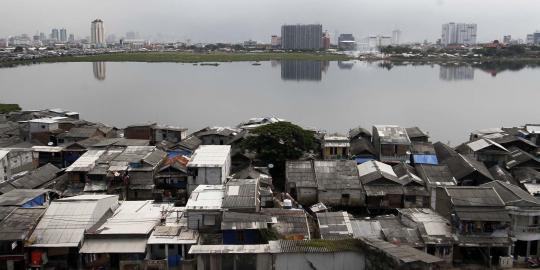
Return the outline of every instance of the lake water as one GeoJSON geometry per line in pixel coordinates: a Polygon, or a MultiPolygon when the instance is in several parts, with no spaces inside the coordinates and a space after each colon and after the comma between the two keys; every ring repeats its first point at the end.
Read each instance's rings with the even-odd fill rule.
{"type": "Polygon", "coordinates": [[[285,62],[261,62],[259,66],[248,62],[223,63],[218,66],[199,65],[176,63],[65,63],[43,64],[0,69],[0,103],[19,103],[25,109],[61,108],[80,112],[82,118],[122,127],[130,124],[152,121],[186,127],[193,131],[206,126],[233,126],[252,117],[277,116],[310,128],[317,128],[331,132],[346,133],[349,129],[359,125],[369,128],[374,124],[397,124],[405,127],[417,125],[436,139],[455,145],[467,139],[470,131],[483,128],[519,125],[532,122],[540,122],[540,69],[518,67],[503,71],[497,67],[474,68],[467,66],[411,65],[395,66],[357,61],[347,62],[322,62],[289,61],[285,62]]]}

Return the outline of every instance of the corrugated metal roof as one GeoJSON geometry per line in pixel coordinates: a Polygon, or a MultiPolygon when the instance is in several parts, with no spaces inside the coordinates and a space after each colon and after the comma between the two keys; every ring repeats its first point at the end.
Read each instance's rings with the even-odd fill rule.
{"type": "Polygon", "coordinates": [[[329,160],[325,161],[314,161],[314,169],[318,187],[319,190],[338,190],[357,189],[361,189],[361,185],[356,162],[352,160],[329,160]]]}
{"type": "Polygon", "coordinates": [[[472,186],[468,187],[464,186],[454,187],[445,187],[446,192],[450,198],[453,205],[457,207],[464,206],[462,207],[473,206],[487,206],[504,207],[505,205],[502,199],[497,193],[493,187],[484,187],[472,186]]]}
{"type": "Polygon", "coordinates": [[[384,252],[388,255],[404,263],[420,262],[428,264],[437,263],[444,261],[441,258],[434,256],[409,246],[398,246],[385,241],[380,240],[376,239],[364,239],[365,242],[378,249],[384,252]]]}
{"type": "Polygon", "coordinates": [[[219,167],[224,166],[227,161],[230,157],[231,147],[230,145],[201,145],[196,149],[189,162],[187,167],[219,167]]]}
{"type": "Polygon", "coordinates": [[[29,246],[38,247],[77,247],[83,238],[85,231],[96,224],[105,214],[118,206],[118,196],[114,195],[81,195],[53,201],[48,208],[29,239],[29,246]]]}
{"type": "Polygon", "coordinates": [[[93,169],[95,165],[97,160],[105,153],[105,150],[89,150],[81,156],[70,166],[66,169],[66,172],[87,172],[93,169]]]}
{"type": "Polygon", "coordinates": [[[352,237],[353,231],[350,220],[349,214],[344,211],[339,212],[321,212],[316,214],[319,226],[319,229],[322,239],[328,239],[334,236],[343,236],[352,237]]]}
{"type": "Polygon", "coordinates": [[[258,188],[258,180],[254,179],[233,179],[226,183],[224,197],[222,207],[226,209],[248,209],[252,208],[255,210],[257,203],[259,199],[258,188]]]}
{"type": "Polygon", "coordinates": [[[353,238],[372,238],[383,239],[382,228],[378,220],[372,219],[351,219],[351,225],[353,232],[353,238]]]}
{"type": "Polygon", "coordinates": [[[358,165],[357,166],[361,182],[365,187],[366,185],[381,179],[384,179],[397,184],[395,185],[402,185],[398,178],[391,166],[381,162],[373,160],[371,160],[358,165]]]}
{"type": "Polygon", "coordinates": [[[463,207],[458,207],[454,209],[456,214],[460,220],[473,221],[493,221],[508,222],[510,221],[510,217],[507,211],[503,208],[475,207],[477,208],[463,207]]]}
{"type": "Polygon", "coordinates": [[[27,238],[36,224],[37,224],[41,215],[45,212],[45,207],[41,208],[17,208],[10,214],[0,222],[0,241],[8,241],[23,240],[27,238]]]}
{"type": "Polygon", "coordinates": [[[171,206],[167,204],[153,204],[152,201],[123,201],[120,205],[114,212],[113,216],[111,217],[103,224],[93,232],[89,232],[93,234],[106,235],[118,235],[127,234],[132,235],[136,234],[141,235],[148,235],[158,223],[162,215],[162,211],[166,210],[171,206]]]}
{"type": "Polygon", "coordinates": [[[0,206],[21,206],[30,201],[51,191],[47,189],[14,189],[4,194],[0,195],[0,206]]]}
{"type": "Polygon", "coordinates": [[[420,164],[416,164],[415,167],[418,174],[426,183],[428,185],[433,186],[437,186],[458,185],[456,180],[450,171],[447,165],[438,165],[420,164]]]}
{"type": "Polygon", "coordinates": [[[286,161],[286,175],[287,183],[295,183],[297,188],[307,187],[311,187],[316,188],[317,184],[315,178],[315,173],[313,167],[312,161],[286,161]]]}
{"type": "Polygon", "coordinates": [[[24,188],[33,189],[39,187],[52,180],[56,177],[57,173],[62,170],[51,164],[47,164],[30,172],[24,176],[13,181],[10,181],[12,185],[18,188],[24,188]]]}
{"type": "Polygon", "coordinates": [[[411,144],[409,137],[405,128],[400,127],[396,125],[374,125],[374,132],[378,133],[381,143],[402,144],[411,144]]]}

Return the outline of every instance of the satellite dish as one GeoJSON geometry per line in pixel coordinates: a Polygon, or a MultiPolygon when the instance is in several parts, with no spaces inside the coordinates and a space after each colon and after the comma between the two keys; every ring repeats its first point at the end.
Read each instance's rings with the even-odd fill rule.
{"type": "Polygon", "coordinates": [[[274,165],[270,163],[269,165],[268,163],[268,168],[271,169],[275,166],[274,165]]]}

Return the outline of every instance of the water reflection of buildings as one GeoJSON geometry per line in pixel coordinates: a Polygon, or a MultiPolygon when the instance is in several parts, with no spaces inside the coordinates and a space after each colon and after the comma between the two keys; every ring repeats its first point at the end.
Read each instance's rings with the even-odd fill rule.
{"type": "Polygon", "coordinates": [[[354,64],[354,62],[352,61],[338,61],[338,63],[337,64],[339,69],[345,69],[349,70],[353,68],[354,64]]]}
{"type": "Polygon", "coordinates": [[[93,69],[94,77],[98,80],[105,80],[106,76],[106,67],[105,62],[93,62],[93,69]]]}
{"type": "Polygon", "coordinates": [[[474,78],[474,68],[470,66],[440,66],[440,80],[450,81],[457,80],[473,80],[474,78]]]}
{"type": "Polygon", "coordinates": [[[313,61],[291,60],[282,60],[281,63],[281,76],[282,80],[294,80],[298,81],[303,80],[314,81],[318,81],[322,80],[322,73],[327,71],[329,65],[329,61],[313,61]]]}

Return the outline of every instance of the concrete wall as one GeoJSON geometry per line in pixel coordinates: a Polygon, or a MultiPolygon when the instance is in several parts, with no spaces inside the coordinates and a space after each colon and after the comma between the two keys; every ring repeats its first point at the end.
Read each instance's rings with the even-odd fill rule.
{"type": "Polygon", "coordinates": [[[310,206],[313,204],[317,203],[317,190],[314,186],[310,188],[297,188],[296,192],[297,194],[297,198],[296,198],[300,204],[302,204],[306,206],[310,206]]]}
{"type": "Polygon", "coordinates": [[[363,206],[363,193],[359,190],[345,189],[343,190],[338,190],[318,191],[318,201],[323,203],[329,206],[363,206]],[[349,194],[349,200],[347,201],[342,200],[342,194],[349,194]]]}
{"type": "Polygon", "coordinates": [[[364,254],[352,252],[342,252],[338,253],[285,253],[275,254],[275,260],[274,264],[276,270],[315,270],[313,269],[322,270],[345,270],[349,269],[360,270],[366,269],[366,261],[364,254]]]}

